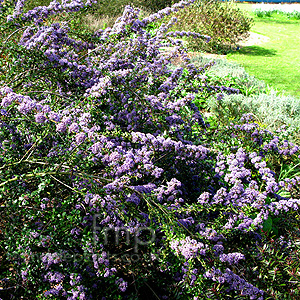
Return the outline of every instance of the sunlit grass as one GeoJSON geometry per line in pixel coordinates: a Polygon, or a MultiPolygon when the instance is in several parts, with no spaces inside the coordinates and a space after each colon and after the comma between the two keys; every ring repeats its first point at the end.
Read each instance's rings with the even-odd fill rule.
{"type": "Polygon", "coordinates": [[[279,91],[285,91],[293,95],[300,96],[300,45],[300,20],[291,20],[287,16],[274,14],[270,17],[259,18],[251,12],[252,4],[238,4],[238,6],[248,11],[255,20],[255,24],[250,31],[266,36],[269,40],[260,45],[244,47],[238,51],[227,55],[227,58],[240,64],[251,74],[262,80],[279,91]]]}

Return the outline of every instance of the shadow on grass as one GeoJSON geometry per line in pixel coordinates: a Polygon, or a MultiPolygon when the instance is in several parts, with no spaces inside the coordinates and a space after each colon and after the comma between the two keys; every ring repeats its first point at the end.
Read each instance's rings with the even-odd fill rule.
{"type": "Polygon", "coordinates": [[[271,17],[267,17],[265,18],[258,18],[258,21],[261,22],[266,23],[267,25],[276,23],[279,24],[295,24],[299,23],[300,20],[292,17],[289,18],[285,17],[281,18],[281,19],[277,17],[278,18],[271,17]]]}
{"type": "Polygon", "coordinates": [[[258,46],[245,46],[239,50],[239,53],[246,55],[253,56],[261,56],[268,57],[275,56],[277,51],[277,50],[272,49],[268,49],[258,46]]]}

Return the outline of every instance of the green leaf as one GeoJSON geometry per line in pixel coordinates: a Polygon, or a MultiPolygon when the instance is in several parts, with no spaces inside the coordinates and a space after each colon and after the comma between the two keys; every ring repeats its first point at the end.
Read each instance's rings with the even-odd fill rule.
{"type": "Polygon", "coordinates": [[[277,228],[273,228],[272,230],[276,237],[279,237],[279,233],[277,228]]]}
{"type": "Polygon", "coordinates": [[[267,232],[271,231],[272,229],[273,221],[272,223],[272,218],[270,217],[268,217],[268,219],[264,221],[263,226],[263,230],[267,232]]]}

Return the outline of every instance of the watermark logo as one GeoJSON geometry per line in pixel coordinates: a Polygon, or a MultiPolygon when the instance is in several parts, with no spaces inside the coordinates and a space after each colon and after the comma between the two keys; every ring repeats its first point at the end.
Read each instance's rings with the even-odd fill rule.
{"type": "MultiPolygon", "coordinates": [[[[130,230],[125,227],[98,227],[96,223],[97,219],[102,215],[96,214],[98,215],[94,215],[93,222],[93,234],[94,244],[96,244],[97,239],[97,232],[104,230],[104,245],[107,245],[109,242],[109,236],[110,238],[112,233],[114,236],[114,242],[117,247],[120,243],[120,238],[125,235],[126,239],[126,245],[130,245],[131,241],[131,237],[130,230]]],[[[155,230],[149,227],[140,227],[133,233],[133,249],[135,254],[138,254],[138,246],[145,246],[150,245],[154,242],[156,237],[155,230]],[[147,236],[147,240],[142,239],[141,236],[147,236]]]]}

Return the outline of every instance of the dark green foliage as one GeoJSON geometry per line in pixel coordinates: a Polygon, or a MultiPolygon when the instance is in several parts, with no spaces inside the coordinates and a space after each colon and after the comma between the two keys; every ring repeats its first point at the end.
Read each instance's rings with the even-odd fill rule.
{"type": "MultiPolygon", "coordinates": [[[[269,232],[262,232],[262,239],[260,248],[258,247],[259,251],[257,255],[261,258],[260,262],[256,267],[252,269],[253,275],[258,274],[258,278],[261,280],[261,284],[265,289],[268,295],[264,298],[269,300],[274,299],[297,299],[300,295],[299,291],[300,285],[300,280],[299,271],[300,267],[299,254],[299,243],[290,244],[281,237],[272,236],[269,232]]],[[[291,222],[291,218],[282,216],[277,220],[281,219],[281,230],[287,227],[286,225],[291,222]],[[283,219],[286,223],[282,223],[283,219]]],[[[286,233],[294,239],[299,239],[299,229],[293,233],[291,232],[286,233]]],[[[250,269],[246,271],[250,273],[250,269]]],[[[289,224],[290,228],[292,224],[289,224]]]]}

